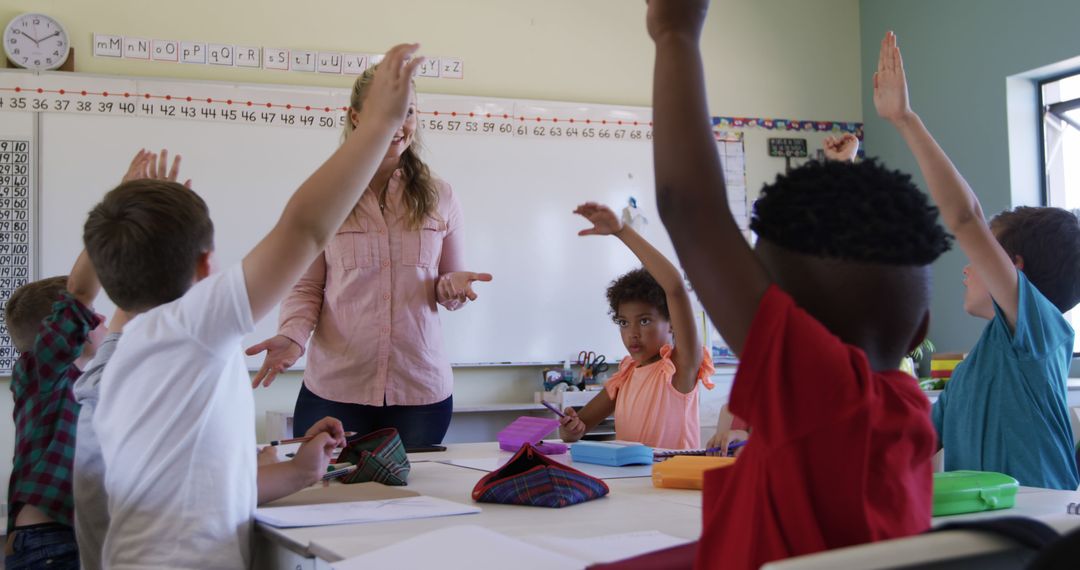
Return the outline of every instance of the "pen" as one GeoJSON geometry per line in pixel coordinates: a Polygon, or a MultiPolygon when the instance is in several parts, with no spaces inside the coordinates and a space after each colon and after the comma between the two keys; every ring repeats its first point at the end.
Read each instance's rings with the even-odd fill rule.
{"type": "Polygon", "coordinates": [[[560,417],[565,417],[565,414],[554,405],[547,401],[542,401],[540,403],[560,417]]]}
{"type": "MultiPolygon", "coordinates": [[[[301,443],[309,441],[316,436],[307,436],[303,437],[280,440],[276,440],[269,442],[269,446],[276,446],[294,443],[301,443]]],[[[357,435],[357,432],[345,432],[344,436],[346,439],[357,435]]]]}
{"type": "MultiPolygon", "coordinates": [[[[741,440],[732,443],[728,445],[728,451],[729,453],[745,445],[749,440],[741,440]]],[[[717,453],[721,451],[721,447],[712,447],[705,450],[705,454],[712,453],[717,453]]]]}
{"type": "Polygon", "coordinates": [[[327,481],[341,477],[350,473],[356,470],[358,466],[350,464],[346,464],[346,466],[341,468],[332,470],[327,472],[322,478],[323,481],[327,481]]]}

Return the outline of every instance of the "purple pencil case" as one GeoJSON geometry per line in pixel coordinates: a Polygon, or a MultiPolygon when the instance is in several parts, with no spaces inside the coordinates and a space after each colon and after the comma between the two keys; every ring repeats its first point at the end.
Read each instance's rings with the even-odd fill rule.
{"type": "Polygon", "coordinates": [[[554,442],[542,442],[543,438],[559,427],[558,419],[523,416],[514,421],[498,433],[497,439],[501,450],[516,452],[526,443],[532,445],[534,449],[542,454],[551,455],[566,453],[568,448],[565,444],[554,442]]]}

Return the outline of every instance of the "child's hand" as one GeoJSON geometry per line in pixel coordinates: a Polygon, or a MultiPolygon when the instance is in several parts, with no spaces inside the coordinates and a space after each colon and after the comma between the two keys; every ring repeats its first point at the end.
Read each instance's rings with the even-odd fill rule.
{"type": "MultiPolygon", "coordinates": [[[[749,433],[744,430],[726,430],[724,431],[718,431],[709,441],[706,448],[720,448],[719,452],[710,453],[707,455],[714,455],[724,457],[728,455],[728,446],[739,441],[745,441],[749,439],[749,433]]],[[[741,447],[734,452],[737,457],[745,447],[741,447]]]]}
{"type": "Polygon", "coordinates": [[[901,56],[897,45],[895,33],[889,31],[882,41],[879,56],[878,68],[874,76],[874,91],[873,98],[876,110],[881,117],[895,124],[913,115],[909,104],[907,84],[901,56]]]}
{"type": "Polygon", "coordinates": [[[593,235],[612,235],[616,234],[624,228],[623,224],[616,214],[609,207],[593,202],[589,202],[580,205],[575,209],[573,213],[583,216],[593,224],[593,228],[582,230],[577,234],[580,236],[593,235]]]}
{"type": "Polygon", "coordinates": [[[287,337],[278,335],[246,349],[245,353],[250,357],[266,350],[267,354],[260,369],[252,380],[252,387],[257,388],[261,382],[266,388],[273,382],[277,375],[293,365],[302,353],[302,347],[287,337]]]}
{"type": "Polygon", "coordinates": [[[829,160],[844,162],[853,162],[858,152],[859,143],[858,139],[854,134],[846,133],[840,137],[829,136],[825,138],[823,145],[825,157],[829,160]]]}
{"type": "Polygon", "coordinates": [[[395,128],[404,122],[413,94],[412,78],[419,66],[426,60],[422,57],[413,57],[420,44],[399,44],[390,49],[376,69],[374,78],[364,103],[361,119],[370,113],[373,118],[390,121],[395,128]]]}
{"type": "Polygon", "coordinates": [[[313,437],[320,433],[327,433],[332,439],[337,447],[343,447],[347,444],[343,424],[336,418],[327,416],[312,425],[304,434],[305,437],[313,437]]]}
{"type": "Polygon", "coordinates": [[[584,423],[578,416],[576,411],[571,407],[567,407],[564,411],[564,415],[560,420],[560,436],[564,442],[574,442],[580,440],[586,431],[586,427],[584,423]]]}
{"type": "Polygon", "coordinates": [[[277,451],[277,447],[268,445],[258,451],[257,460],[257,465],[260,466],[277,463],[281,461],[277,451]]]}
{"type": "MultiPolygon", "coordinates": [[[[121,182],[128,182],[133,180],[146,179],[162,180],[175,182],[178,176],[181,159],[180,155],[175,155],[171,168],[168,168],[168,149],[162,149],[159,156],[152,152],[141,149],[133,158],[121,182]]],[[[184,186],[191,188],[191,179],[184,181],[184,186]]]]}
{"type": "Polygon", "coordinates": [[[437,298],[440,303],[455,300],[463,302],[467,300],[474,301],[479,297],[474,291],[472,285],[475,281],[490,282],[493,278],[492,274],[461,271],[448,273],[441,276],[437,282],[436,288],[437,298]]]}
{"type": "Polygon", "coordinates": [[[326,472],[336,445],[335,439],[325,432],[320,432],[312,439],[302,444],[297,450],[295,455],[290,464],[293,468],[299,486],[307,486],[320,481],[326,472]]]}
{"type": "Polygon", "coordinates": [[[654,41],[658,41],[662,38],[669,35],[681,35],[696,40],[700,35],[708,7],[708,0],[647,0],[647,29],[650,36],[654,41]]]}

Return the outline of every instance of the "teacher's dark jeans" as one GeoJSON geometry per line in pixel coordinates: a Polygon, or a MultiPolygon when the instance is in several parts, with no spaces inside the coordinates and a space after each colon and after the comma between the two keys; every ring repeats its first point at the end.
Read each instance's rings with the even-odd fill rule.
{"type": "Polygon", "coordinates": [[[396,428],[406,448],[440,444],[448,429],[453,409],[453,396],[435,404],[410,406],[375,406],[336,402],[319,397],[302,385],[294,408],[294,436],[301,436],[313,425],[326,416],[335,417],[341,421],[346,431],[352,431],[362,435],[384,428],[396,428]]]}

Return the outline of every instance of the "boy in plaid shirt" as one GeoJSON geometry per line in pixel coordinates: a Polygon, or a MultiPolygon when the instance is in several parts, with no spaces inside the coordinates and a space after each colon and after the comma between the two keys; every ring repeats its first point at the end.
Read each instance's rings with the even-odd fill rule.
{"type": "Polygon", "coordinates": [[[16,429],[15,453],[8,492],[9,513],[7,526],[8,540],[5,552],[5,567],[9,569],[38,568],[47,565],[54,568],[78,568],[79,559],[73,528],[72,467],[78,406],[73,397],[72,386],[104,335],[103,318],[92,310],[91,305],[101,287],[86,252],[80,255],[68,277],[55,277],[26,284],[16,290],[5,306],[5,318],[13,343],[21,355],[13,368],[11,388],[15,404],[13,413],[16,429]]]}

